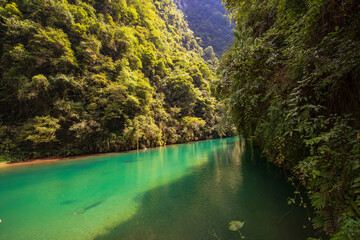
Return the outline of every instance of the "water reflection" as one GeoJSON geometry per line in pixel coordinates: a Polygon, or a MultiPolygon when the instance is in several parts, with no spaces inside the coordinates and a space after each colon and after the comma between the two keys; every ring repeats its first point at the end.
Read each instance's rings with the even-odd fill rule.
{"type": "Polygon", "coordinates": [[[291,239],[295,240],[306,239],[309,233],[302,229],[306,217],[302,210],[286,205],[286,199],[292,192],[291,186],[269,172],[265,162],[255,152],[255,159],[251,160],[251,150],[236,138],[227,139],[198,142],[143,151],[99,156],[85,160],[78,160],[41,166],[19,168],[12,170],[0,171],[0,218],[4,220],[0,225],[0,239],[134,239],[155,239],[159,240],[178,239],[214,239],[212,235],[214,230],[222,239],[238,239],[238,234],[227,230],[227,224],[234,219],[246,221],[243,233],[248,239],[271,240],[291,239]]]}
{"type": "Polygon", "coordinates": [[[191,173],[175,182],[158,187],[149,191],[143,196],[137,212],[132,218],[116,227],[104,235],[100,235],[95,239],[155,239],[159,240],[166,239],[215,239],[213,232],[223,239],[239,239],[238,233],[233,233],[227,229],[227,224],[233,220],[241,220],[246,222],[244,228],[243,233],[248,239],[285,240],[291,239],[296,240],[305,239],[313,233],[301,227],[306,223],[306,213],[301,209],[286,205],[286,199],[292,192],[291,186],[275,176],[266,166],[266,162],[261,159],[259,153],[255,151],[255,159],[251,159],[251,150],[242,143],[237,141],[228,143],[228,147],[211,152],[207,157],[206,164],[193,167],[191,173]]]}
{"type": "Polygon", "coordinates": [[[160,186],[166,186],[170,183],[191,174],[194,168],[198,168],[209,161],[208,155],[212,152],[225,147],[222,142],[231,140],[215,140],[174,146],[144,151],[99,156],[88,159],[34,166],[26,166],[15,169],[6,169],[0,172],[0,211],[2,222],[0,226],[0,239],[90,239],[99,234],[104,234],[109,230],[127,220],[136,214],[147,192],[160,186]]]}

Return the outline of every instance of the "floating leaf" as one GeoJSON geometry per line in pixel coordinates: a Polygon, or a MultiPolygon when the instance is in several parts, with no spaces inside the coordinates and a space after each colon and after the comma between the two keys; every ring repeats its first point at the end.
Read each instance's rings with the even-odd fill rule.
{"type": "Polygon", "coordinates": [[[243,226],[245,222],[237,221],[231,221],[229,224],[229,230],[233,231],[237,231],[241,229],[243,226]]]}

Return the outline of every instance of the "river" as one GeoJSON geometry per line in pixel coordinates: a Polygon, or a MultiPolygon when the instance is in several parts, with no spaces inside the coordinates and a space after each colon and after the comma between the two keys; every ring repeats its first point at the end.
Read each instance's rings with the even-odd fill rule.
{"type": "Polygon", "coordinates": [[[217,239],[240,239],[239,233],[228,230],[228,223],[233,220],[245,221],[241,233],[249,240],[304,240],[314,232],[310,230],[307,211],[294,205],[288,205],[287,200],[295,190],[272,167],[267,165],[258,152],[251,159],[251,151],[238,137],[212,140],[131,152],[101,155],[82,159],[23,166],[12,168],[0,169],[0,240],[32,239],[36,240],[49,239],[76,239],[177,240],[184,239],[188,240],[217,239]]]}

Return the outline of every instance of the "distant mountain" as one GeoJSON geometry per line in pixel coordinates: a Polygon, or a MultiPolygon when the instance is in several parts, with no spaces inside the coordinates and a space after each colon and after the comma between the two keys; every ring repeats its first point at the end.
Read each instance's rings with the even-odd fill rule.
{"type": "Polygon", "coordinates": [[[208,46],[212,46],[217,56],[221,56],[224,52],[227,46],[231,45],[233,38],[232,31],[233,27],[231,26],[229,21],[226,15],[226,11],[223,5],[221,0],[174,0],[178,7],[183,11],[187,18],[190,27],[194,32],[195,36],[201,38],[200,44],[205,50],[208,46]]]}

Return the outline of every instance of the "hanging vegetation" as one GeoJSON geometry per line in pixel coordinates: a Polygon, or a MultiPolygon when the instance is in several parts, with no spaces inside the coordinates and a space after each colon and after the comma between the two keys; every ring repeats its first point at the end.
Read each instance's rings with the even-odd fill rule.
{"type": "Polygon", "coordinates": [[[219,71],[222,77],[218,87],[218,94],[227,101],[239,132],[252,144],[260,145],[269,160],[292,174],[294,185],[298,182],[306,188],[316,215],[312,220],[314,227],[322,230],[334,239],[360,239],[360,233],[360,106],[360,2],[351,0],[223,0],[224,4],[233,15],[237,25],[234,33],[236,38],[231,50],[223,57],[219,71]]]}

